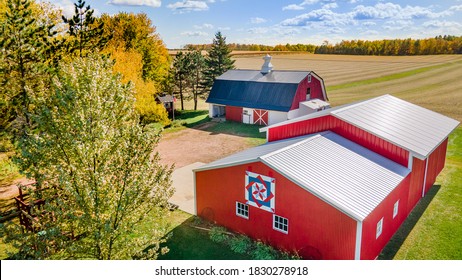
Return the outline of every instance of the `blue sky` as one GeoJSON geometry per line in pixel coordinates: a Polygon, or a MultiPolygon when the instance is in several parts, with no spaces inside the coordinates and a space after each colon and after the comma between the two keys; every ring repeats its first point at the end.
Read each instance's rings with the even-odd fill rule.
{"type": "MultiPolygon", "coordinates": [[[[266,0],[110,0],[86,0],[98,14],[106,13],[114,14],[120,11],[129,12],[145,12],[157,28],[158,32],[168,48],[177,48],[189,43],[211,43],[214,33],[219,30],[226,36],[228,43],[250,43],[272,45],[289,43],[320,44],[326,40],[333,43],[343,40],[360,39],[425,38],[448,34],[462,36],[462,0],[441,1],[415,0],[293,0],[286,1],[266,0]]],[[[73,0],[48,0],[63,9],[64,13],[73,14],[73,0]]]]}

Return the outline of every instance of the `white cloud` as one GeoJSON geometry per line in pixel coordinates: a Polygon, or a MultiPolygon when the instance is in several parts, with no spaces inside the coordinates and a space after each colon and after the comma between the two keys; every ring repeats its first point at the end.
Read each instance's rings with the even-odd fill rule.
{"type": "Polygon", "coordinates": [[[161,0],[111,0],[107,3],[114,5],[118,5],[137,6],[147,6],[154,7],[156,8],[161,6],[161,0]]]}
{"type": "Polygon", "coordinates": [[[329,3],[322,6],[322,8],[327,9],[331,9],[338,8],[338,4],[334,2],[330,3],[329,3]]]}
{"type": "Polygon", "coordinates": [[[459,6],[452,6],[448,9],[450,10],[453,11],[462,11],[462,5],[457,5],[459,6]]]}
{"type": "Polygon", "coordinates": [[[327,26],[335,26],[342,25],[355,24],[351,17],[348,13],[336,13],[328,9],[317,9],[319,10],[314,10],[296,17],[287,19],[281,22],[281,25],[286,26],[304,26],[312,22],[323,22],[327,26]]]}
{"type": "Polygon", "coordinates": [[[218,27],[217,30],[222,31],[227,31],[232,29],[229,27],[218,27]]]}
{"type": "Polygon", "coordinates": [[[209,9],[207,3],[203,1],[198,1],[187,0],[180,2],[176,2],[172,4],[167,5],[167,8],[171,9],[176,12],[179,13],[183,13],[193,11],[205,11],[209,9]]]}
{"type": "Polygon", "coordinates": [[[387,21],[383,26],[384,29],[393,31],[400,30],[405,30],[413,26],[413,21],[409,20],[390,20],[392,21],[387,21]]]}
{"type": "Polygon", "coordinates": [[[201,25],[194,25],[193,28],[198,29],[213,29],[214,26],[211,24],[205,23],[201,25]]]}
{"type": "Polygon", "coordinates": [[[204,36],[208,36],[208,33],[201,31],[184,31],[186,32],[182,32],[181,35],[191,37],[197,37],[204,36]]]}
{"type": "Polygon", "coordinates": [[[268,32],[269,30],[268,28],[258,27],[255,28],[251,28],[246,31],[252,34],[264,34],[268,32]]]}
{"type": "Polygon", "coordinates": [[[319,0],[304,0],[301,5],[309,5],[314,4],[319,2],[319,0]]]}
{"type": "Polygon", "coordinates": [[[375,30],[367,30],[363,32],[361,32],[361,35],[379,35],[379,32],[375,30]]]}
{"type": "Polygon", "coordinates": [[[295,4],[291,4],[282,8],[283,12],[285,10],[303,10],[304,8],[303,6],[295,4]]]}
{"type": "Polygon", "coordinates": [[[373,26],[378,25],[374,22],[370,21],[366,21],[362,22],[362,25],[365,26],[373,26]]]}
{"type": "Polygon", "coordinates": [[[461,27],[462,29],[462,24],[452,21],[447,21],[431,20],[433,21],[428,21],[424,23],[423,24],[424,27],[431,28],[446,28],[451,30],[460,30],[461,27]]]}
{"type": "Polygon", "coordinates": [[[251,18],[250,21],[253,24],[259,24],[267,22],[267,20],[263,18],[257,17],[253,17],[255,18],[251,18]]]}
{"type": "MultiPolygon", "coordinates": [[[[62,0],[51,3],[54,5],[59,9],[60,9],[65,17],[69,18],[73,16],[75,11],[74,4],[71,0],[62,0]]],[[[44,2],[43,0],[42,2],[44,2]]],[[[95,12],[96,14],[96,11],[95,12]]]]}
{"type": "Polygon", "coordinates": [[[386,3],[380,3],[380,2],[373,6],[368,6],[360,5],[354,8],[352,14],[354,18],[359,20],[374,19],[406,19],[429,18],[438,18],[450,15],[451,13],[450,11],[434,12],[429,8],[417,6],[409,6],[402,7],[401,5],[388,2],[386,3]]]}

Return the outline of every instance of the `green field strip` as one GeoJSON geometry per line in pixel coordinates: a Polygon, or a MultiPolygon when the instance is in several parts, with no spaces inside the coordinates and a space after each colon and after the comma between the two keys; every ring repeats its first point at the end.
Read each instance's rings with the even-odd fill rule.
{"type": "Polygon", "coordinates": [[[383,82],[386,82],[392,80],[400,79],[412,76],[418,74],[430,71],[447,67],[462,63],[460,60],[455,62],[451,62],[425,67],[415,69],[407,71],[389,75],[359,81],[351,82],[346,83],[333,86],[328,86],[326,91],[333,91],[342,89],[355,87],[372,84],[383,82]]]}

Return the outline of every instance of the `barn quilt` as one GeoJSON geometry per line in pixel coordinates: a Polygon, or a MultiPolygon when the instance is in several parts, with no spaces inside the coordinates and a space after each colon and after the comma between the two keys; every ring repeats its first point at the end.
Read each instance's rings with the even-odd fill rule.
{"type": "Polygon", "coordinates": [[[274,213],[275,211],[275,179],[267,176],[262,175],[248,171],[246,171],[245,180],[245,194],[246,204],[251,205],[260,209],[274,213]]]}

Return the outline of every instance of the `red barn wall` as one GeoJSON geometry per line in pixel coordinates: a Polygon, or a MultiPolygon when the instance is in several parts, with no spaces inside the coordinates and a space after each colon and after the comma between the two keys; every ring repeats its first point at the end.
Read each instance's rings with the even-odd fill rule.
{"type": "Polygon", "coordinates": [[[296,94],[291,107],[290,110],[294,110],[299,108],[299,103],[305,101],[306,101],[306,97],[307,89],[311,88],[310,92],[311,94],[311,99],[318,99],[326,101],[323,94],[322,89],[322,85],[321,81],[316,78],[316,77],[312,75],[311,78],[311,82],[308,82],[308,76],[306,77],[299,83],[296,94]]]}
{"type": "Polygon", "coordinates": [[[363,222],[362,229],[361,259],[371,260],[376,258],[407,217],[408,213],[407,207],[408,195],[408,191],[410,180],[410,175],[408,175],[379,205],[363,222]],[[383,216],[383,222],[382,233],[377,239],[376,234],[377,224],[383,216]],[[398,214],[393,219],[393,211],[395,202],[399,200],[398,214]]]}
{"type": "Polygon", "coordinates": [[[446,138],[430,155],[427,160],[428,160],[428,164],[427,171],[425,187],[424,193],[426,194],[435,182],[437,177],[444,167],[446,156],[447,146],[448,142],[448,138],[446,138]]]}
{"type": "Polygon", "coordinates": [[[426,160],[421,160],[414,157],[413,159],[411,175],[410,182],[408,200],[408,213],[410,213],[422,196],[422,191],[425,173],[426,160]]]}
{"type": "Polygon", "coordinates": [[[292,182],[262,163],[258,162],[249,164],[211,170],[196,172],[196,192],[197,214],[202,217],[218,223],[234,231],[245,234],[253,238],[262,240],[282,249],[293,251],[298,251],[303,258],[336,259],[354,259],[355,249],[356,227],[357,222],[348,216],[334,208],[292,182]],[[249,219],[241,218],[235,214],[236,201],[245,203],[245,174],[246,170],[275,178],[275,214],[289,219],[289,230],[287,235],[272,228],[273,214],[249,205],[249,219]]]}
{"type": "Polygon", "coordinates": [[[408,162],[409,152],[391,143],[350,124],[331,115],[327,115],[322,117],[301,121],[268,129],[268,142],[284,139],[330,130],[356,143],[404,166],[407,166],[408,162]]]}
{"type": "Polygon", "coordinates": [[[230,106],[226,106],[225,111],[226,116],[226,120],[234,121],[238,122],[242,122],[242,120],[243,108],[241,107],[230,106]]]}

